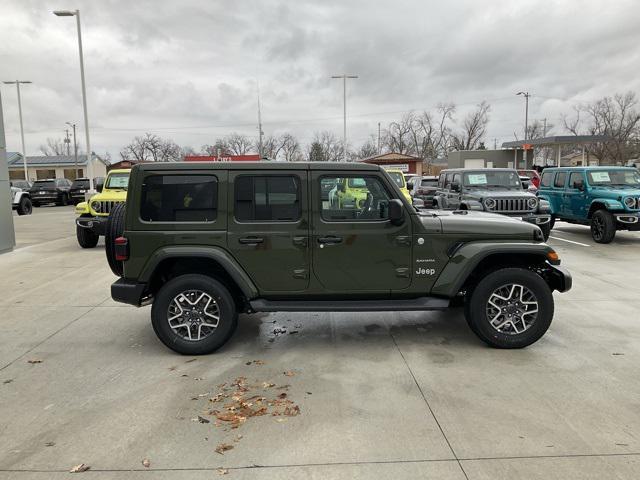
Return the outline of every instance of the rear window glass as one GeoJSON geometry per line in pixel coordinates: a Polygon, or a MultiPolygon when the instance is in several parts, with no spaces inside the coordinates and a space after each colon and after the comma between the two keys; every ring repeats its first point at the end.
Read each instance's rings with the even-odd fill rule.
{"type": "Polygon", "coordinates": [[[297,221],[301,218],[300,191],[300,181],[298,177],[290,175],[282,176],[262,176],[242,175],[235,180],[235,218],[240,221],[297,221]]]}
{"type": "Polygon", "coordinates": [[[48,181],[38,181],[34,182],[33,186],[34,188],[49,187],[53,187],[55,186],[55,182],[52,180],[48,181]]]}
{"type": "Polygon", "coordinates": [[[209,175],[157,175],[146,178],[142,186],[140,216],[143,221],[154,222],[211,222],[215,220],[217,215],[217,180],[215,176],[209,175]]]}
{"type": "Polygon", "coordinates": [[[73,181],[72,186],[72,188],[88,188],[89,186],[89,181],[88,179],[84,179],[82,180],[77,180],[73,181]]]}
{"type": "Polygon", "coordinates": [[[546,172],[542,174],[541,181],[541,186],[546,187],[550,187],[552,183],[552,181],[554,174],[553,172],[546,172]]]}
{"type": "Polygon", "coordinates": [[[432,186],[437,186],[438,184],[438,179],[422,179],[421,184],[421,186],[425,187],[432,186]]]}

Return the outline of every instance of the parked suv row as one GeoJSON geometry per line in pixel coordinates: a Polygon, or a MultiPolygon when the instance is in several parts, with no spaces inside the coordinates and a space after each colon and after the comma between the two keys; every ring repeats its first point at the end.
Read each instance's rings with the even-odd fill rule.
{"type": "Polygon", "coordinates": [[[72,182],[70,180],[63,178],[54,179],[36,180],[29,191],[34,206],[38,207],[44,204],[56,203],[58,205],[67,205],[70,201],[70,190],[72,182]]]}

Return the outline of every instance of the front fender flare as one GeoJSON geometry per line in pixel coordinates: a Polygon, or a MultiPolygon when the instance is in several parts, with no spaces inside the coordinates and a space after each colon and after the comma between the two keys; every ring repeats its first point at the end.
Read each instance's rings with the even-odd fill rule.
{"type": "Polygon", "coordinates": [[[251,299],[258,296],[258,290],[251,279],[238,263],[227,251],[217,247],[172,246],[158,248],[150,257],[143,268],[139,278],[139,282],[149,282],[157,266],[164,260],[172,258],[205,258],[213,260],[220,264],[237,284],[247,299],[251,299]]]}
{"type": "Polygon", "coordinates": [[[548,254],[554,251],[551,247],[543,243],[512,243],[490,242],[471,242],[463,245],[454,251],[432,288],[431,293],[435,295],[440,295],[451,298],[458,293],[469,276],[482,260],[493,254],[533,254],[546,260],[548,254]]]}
{"type": "Polygon", "coordinates": [[[88,202],[84,201],[86,202],[81,202],[76,205],[75,208],[75,213],[78,215],[85,215],[90,214],[90,212],[88,202]]]}
{"type": "Polygon", "coordinates": [[[594,198],[591,202],[590,207],[590,211],[595,204],[603,204],[607,210],[619,211],[624,211],[625,209],[622,202],[609,198],[594,198]]]}

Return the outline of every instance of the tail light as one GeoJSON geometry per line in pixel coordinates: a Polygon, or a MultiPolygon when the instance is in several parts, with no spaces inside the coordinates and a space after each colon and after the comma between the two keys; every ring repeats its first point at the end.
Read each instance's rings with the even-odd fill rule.
{"type": "Polygon", "coordinates": [[[121,236],[116,238],[114,242],[115,246],[115,257],[116,261],[125,261],[129,259],[129,247],[127,238],[121,236]]]}

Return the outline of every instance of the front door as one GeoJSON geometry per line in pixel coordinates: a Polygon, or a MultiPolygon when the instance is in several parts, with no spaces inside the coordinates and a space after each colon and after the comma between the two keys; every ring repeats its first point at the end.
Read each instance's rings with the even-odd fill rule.
{"type": "Polygon", "coordinates": [[[388,204],[390,199],[395,197],[394,191],[385,176],[375,172],[342,175],[326,171],[312,171],[312,186],[313,220],[311,241],[313,272],[322,289],[337,293],[389,293],[394,290],[401,290],[410,286],[412,272],[410,268],[411,254],[411,224],[408,215],[402,225],[393,225],[388,219],[388,204]],[[346,191],[360,192],[351,201],[336,205],[322,199],[321,187],[323,180],[338,184],[346,182],[346,191]]]}
{"type": "Polygon", "coordinates": [[[564,193],[563,202],[563,216],[570,218],[587,218],[588,208],[586,197],[584,177],[582,172],[572,172],[569,178],[569,181],[564,193]]]}
{"type": "Polygon", "coordinates": [[[282,170],[270,172],[260,171],[241,170],[229,172],[228,204],[229,205],[227,245],[228,249],[253,280],[262,294],[303,291],[309,284],[309,206],[307,192],[307,172],[282,170]]]}

